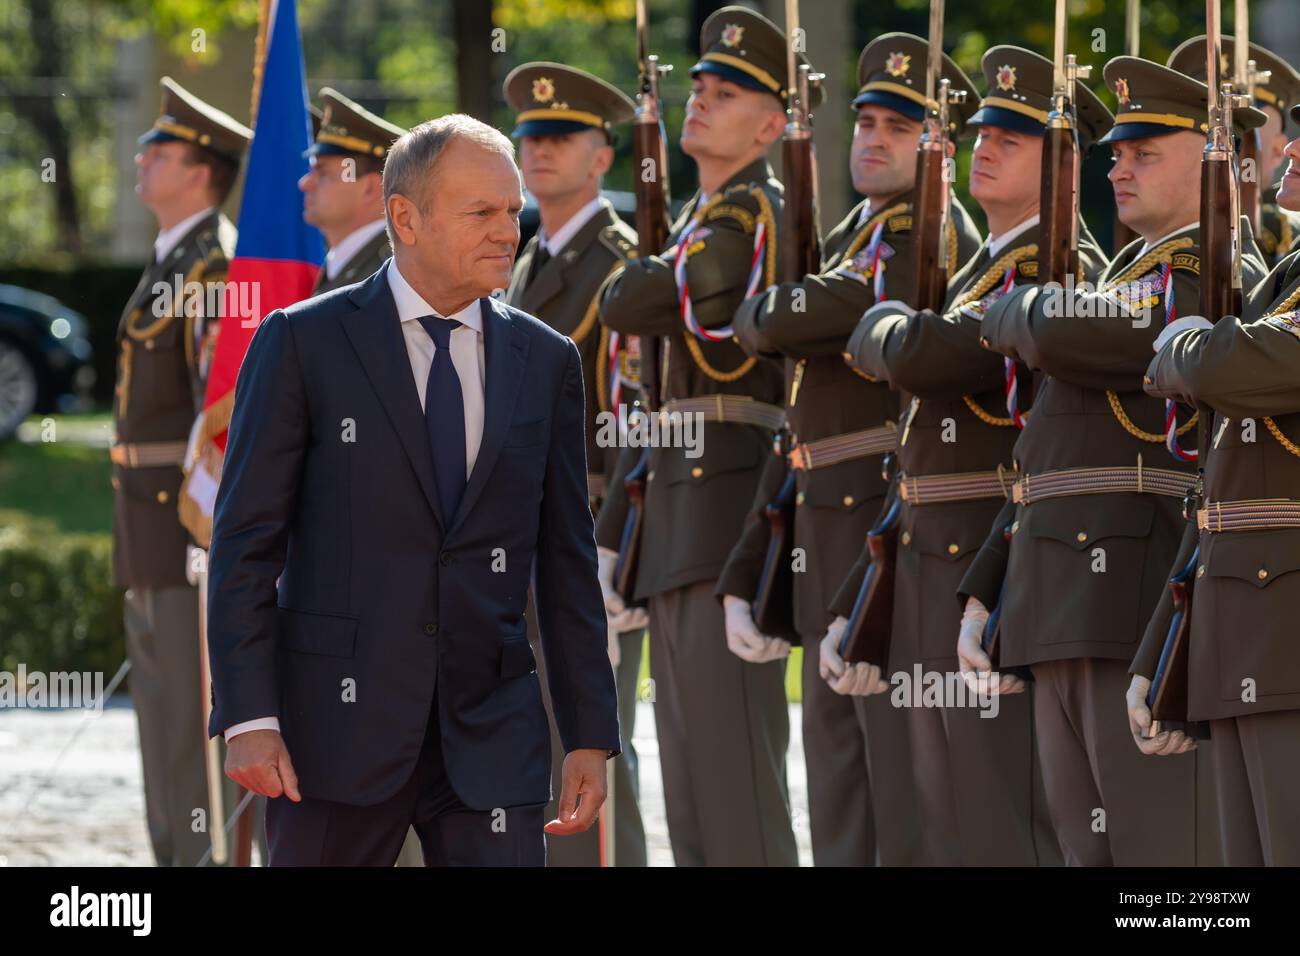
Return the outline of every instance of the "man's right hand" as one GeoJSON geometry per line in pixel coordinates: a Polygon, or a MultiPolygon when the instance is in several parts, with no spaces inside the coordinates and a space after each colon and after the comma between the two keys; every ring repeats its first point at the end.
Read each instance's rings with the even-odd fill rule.
{"type": "Polygon", "coordinates": [[[1181,730],[1163,731],[1153,736],[1148,736],[1152,723],[1152,715],[1146,702],[1151,684],[1150,680],[1140,675],[1133,675],[1126,697],[1126,701],[1131,731],[1138,749],[1145,755],[1171,755],[1184,753],[1197,748],[1196,739],[1188,736],[1181,730]]]}
{"type": "Polygon", "coordinates": [[[277,730],[263,729],[238,734],[228,741],[225,768],[226,775],[245,789],[272,798],[284,796],[295,802],[301,802],[297,778],[281,734],[277,730]]]}
{"type": "Polygon", "coordinates": [[[850,664],[840,657],[838,649],[848,622],[847,618],[838,615],[829,626],[819,646],[819,674],[836,694],[852,696],[867,696],[887,692],[891,685],[884,680],[881,667],[863,662],[850,664]]]}
{"type": "Polygon", "coordinates": [[[970,596],[967,600],[960,627],[956,650],[961,674],[968,687],[973,691],[984,694],[1010,694],[1022,692],[1026,689],[1025,680],[1012,674],[1003,674],[992,670],[992,661],[983,649],[982,640],[989,615],[988,609],[977,598],[970,596]]]}

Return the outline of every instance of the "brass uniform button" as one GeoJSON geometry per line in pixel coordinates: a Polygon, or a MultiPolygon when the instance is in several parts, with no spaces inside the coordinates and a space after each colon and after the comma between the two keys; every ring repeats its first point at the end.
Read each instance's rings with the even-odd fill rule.
{"type": "Polygon", "coordinates": [[[1197,569],[1197,578],[1204,577],[1206,569],[1204,564],[1197,569]]]}
{"type": "Polygon", "coordinates": [[[169,497],[167,491],[164,490],[157,493],[157,501],[161,504],[167,503],[169,497]]]}
{"type": "Polygon", "coordinates": [[[145,341],[145,348],[148,350],[153,350],[155,347],[155,343],[153,339],[149,339],[145,341]]]}
{"type": "Polygon", "coordinates": [[[959,550],[959,546],[955,543],[951,543],[947,549],[949,554],[956,555],[959,550]]]}
{"type": "Polygon", "coordinates": [[[903,545],[909,545],[911,541],[911,536],[910,532],[904,531],[901,536],[901,541],[903,545]]]}
{"type": "Polygon", "coordinates": [[[1085,542],[1088,536],[1086,532],[1080,531],[1076,536],[1077,541],[1081,543],[1085,542]]]}
{"type": "Polygon", "coordinates": [[[703,469],[699,466],[694,466],[691,471],[692,478],[698,478],[702,477],[703,473],[703,469]]]}
{"type": "Polygon", "coordinates": [[[854,498],[850,495],[846,495],[843,499],[843,505],[846,507],[851,507],[854,502],[854,498]]]}
{"type": "Polygon", "coordinates": [[[796,496],[796,505],[800,506],[804,504],[806,500],[806,496],[804,492],[798,492],[796,496]]]}
{"type": "Polygon", "coordinates": [[[1269,573],[1266,569],[1261,568],[1258,572],[1257,575],[1260,580],[1263,580],[1267,578],[1269,573]]]}

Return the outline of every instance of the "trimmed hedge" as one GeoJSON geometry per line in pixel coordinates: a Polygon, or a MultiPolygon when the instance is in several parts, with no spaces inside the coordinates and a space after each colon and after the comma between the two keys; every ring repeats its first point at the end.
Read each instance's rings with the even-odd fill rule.
{"type": "Polygon", "coordinates": [[[33,519],[21,512],[0,510],[0,670],[15,672],[20,661],[31,671],[103,671],[107,681],[125,657],[123,592],[111,584],[111,537],[106,534],[60,534],[52,522],[33,519]]]}

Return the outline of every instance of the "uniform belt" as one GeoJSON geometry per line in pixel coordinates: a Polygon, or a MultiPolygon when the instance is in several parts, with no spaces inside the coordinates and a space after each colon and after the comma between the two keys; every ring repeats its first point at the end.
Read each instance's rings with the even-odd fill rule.
{"type": "Polygon", "coordinates": [[[130,443],[115,443],[110,448],[110,458],[113,463],[126,468],[144,467],[179,466],[183,465],[188,445],[186,440],[174,441],[130,443]]]}
{"type": "Polygon", "coordinates": [[[1197,510],[1197,528],[1210,533],[1289,528],[1300,528],[1300,500],[1282,499],[1257,499],[1250,500],[1218,502],[1212,501],[1206,502],[1206,507],[1197,510]]]}
{"type": "Polygon", "coordinates": [[[606,479],[605,475],[596,473],[587,473],[587,489],[589,498],[604,498],[606,491],[606,479]]]}
{"type": "Polygon", "coordinates": [[[997,498],[1007,498],[1008,478],[1002,471],[973,472],[917,476],[901,476],[899,490],[900,497],[913,506],[955,501],[997,498]]]}
{"type": "Polygon", "coordinates": [[[660,414],[667,415],[674,413],[702,415],[705,422],[731,423],[758,426],[774,432],[782,428],[785,420],[785,413],[782,407],[761,402],[747,396],[716,393],[712,395],[670,400],[666,402],[660,414]]]}
{"type": "Polygon", "coordinates": [[[808,442],[798,443],[788,454],[789,465],[796,470],[810,471],[847,461],[895,450],[897,446],[897,424],[891,421],[881,426],[808,442]]]}
{"type": "Polygon", "coordinates": [[[1019,504],[1028,504],[1044,499],[1092,494],[1141,493],[1183,498],[1196,477],[1186,472],[1156,468],[1144,468],[1140,464],[1136,467],[1106,467],[1065,469],[1018,477],[1012,487],[1012,500],[1019,504]]]}

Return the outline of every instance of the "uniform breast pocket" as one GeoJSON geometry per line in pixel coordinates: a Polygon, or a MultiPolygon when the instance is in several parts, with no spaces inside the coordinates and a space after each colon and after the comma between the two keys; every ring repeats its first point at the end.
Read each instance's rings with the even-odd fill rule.
{"type": "Polygon", "coordinates": [[[1202,565],[1205,573],[1194,595],[1194,602],[1205,600],[1207,616],[1197,614],[1197,620],[1211,624],[1213,634],[1196,633],[1196,640],[1211,639],[1217,645],[1220,694],[1224,700],[1242,701],[1244,693],[1253,692],[1262,703],[1268,695],[1300,693],[1300,640],[1296,633],[1295,612],[1300,603],[1300,541],[1300,533],[1293,531],[1249,532],[1204,536],[1205,550],[1202,565]]]}

